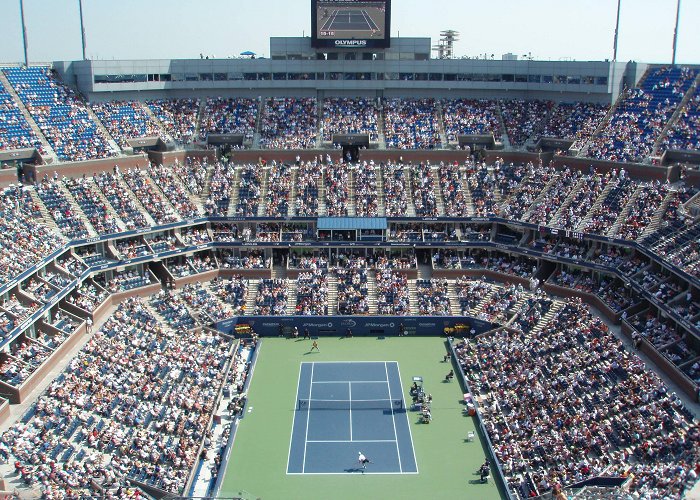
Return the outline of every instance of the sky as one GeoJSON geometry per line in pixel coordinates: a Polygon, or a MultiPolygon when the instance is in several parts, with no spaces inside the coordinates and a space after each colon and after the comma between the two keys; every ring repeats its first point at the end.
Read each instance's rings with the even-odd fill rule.
{"type": "MultiPolygon", "coordinates": [[[[264,57],[269,55],[269,37],[310,35],[310,0],[83,0],[88,59],[169,59],[198,58],[200,54],[224,58],[250,50],[264,57]]],[[[529,54],[536,60],[611,60],[617,0],[491,0],[487,1],[455,0],[392,0],[392,36],[431,37],[433,45],[437,43],[440,31],[451,29],[462,33],[454,48],[457,56],[495,55],[496,60],[504,53],[529,54]]],[[[670,63],[677,0],[622,0],[618,55],[618,60],[657,63],[670,63]]],[[[30,62],[44,62],[81,59],[78,0],[24,0],[25,21],[27,29],[30,62]]],[[[0,62],[21,62],[23,57],[19,0],[0,0],[0,62]]],[[[700,15],[700,0],[682,0],[677,55],[677,63],[700,64],[700,30],[696,28],[700,15]]]]}

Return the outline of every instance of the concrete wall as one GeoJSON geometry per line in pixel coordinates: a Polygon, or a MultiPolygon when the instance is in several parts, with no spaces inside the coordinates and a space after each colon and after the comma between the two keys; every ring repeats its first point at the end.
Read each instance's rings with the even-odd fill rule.
{"type": "MultiPolygon", "coordinates": [[[[602,61],[579,62],[575,61],[510,61],[465,59],[439,60],[345,60],[196,59],[192,60],[142,60],[57,62],[62,71],[73,73],[64,75],[65,81],[75,81],[81,91],[92,99],[98,94],[110,96],[112,92],[120,92],[119,98],[135,95],[153,96],[183,92],[190,96],[199,94],[218,95],[229,92],[248,95],[315,95],[318,90],[332,92],[382,92],[392,96],[406,96],[429,92],[432,97],[524,97],[533,98],[546,95],[564,100],[583,100],[612,102],[616,94],[611,83],[611,63],[602,61]],[[371,80],[244,80],[244,74],[299,73],[314,75],[336,73],[371,73],[371,80]],[[94,83],[94,75],[143,75],[166,74],[181,77],[182,81],[146,81],[134,83],[94,83]],[[588,77],[608,79],[606,84],[566,83],[536,83],[528,80],[533,75],[541,75],[549,78],[566,77],[588,77]],[[402,74],[470,75],[469,80],[449,81],[418,80],[408,81],[397,79],[402,74]],[[184,76],[204,74],[226,74],[226,80],[206,80],[186,81],[184,76]],[[528,81],[485,81],[497,75],[519,76],[528,81]]],[[[615,79],[625,76],[624,65],[616,65],[615,79]]]]}

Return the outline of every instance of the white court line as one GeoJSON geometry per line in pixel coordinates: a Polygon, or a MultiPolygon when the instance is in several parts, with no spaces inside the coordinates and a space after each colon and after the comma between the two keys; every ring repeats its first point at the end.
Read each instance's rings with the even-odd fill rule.
{"type": "MultiPolygon", "coordinates": [[[[320,361],[306,362],[302,362],[302,364],[356,364],[360,363],[365,364],[376,364],[380,365],[384,363],[384,361],[368,360],[364,361],[360,361],[354,360],[356,361],[320,361]]],[[[399,363],[392,359],[385,362],[391,363],[399,363]]]]}
{"type": "Polygon", "coordinates": [[[388,382],[386,380],[374,381],[351,381],[343,380],[341,381],[316,381],[311,383],[314,384],[331,384],[360,383],[384,383],[388,382]]]}
{"type": "MultiPolygon", "coordinates": [[[[393,409],[392,410],[392,420],[394,431],[396,446],[397,455],[399,463],[400,472],[404,472],[402,470],[401,456],[398,441],[397,431],[396,427],[395,416],[393,409]]],[[[391,395],[391,391],[389,379],[388,369],[388,365],[389,364],[385,363],[385,367],[390,401],[392,399],[391,395]]]]}
{"type": "MultiPolygon", "coordinates": [[[[302,468],[302,473],[304,473],[305,467],[306,454],[308,439],[309,421],[310,417],[311,403],[307,404],[307,415],[306,430],[304,448],[304,452],[302,468]]],[[[310,379],[313,383],[313,376],[314,364],[312,361],[311,366],[311,375],[310,379]]],[[[310,390],[309,397],[312,395],[310,390]]]]}
{"type": "MultiPolygon", "coordinates": [[[[297,411],[294,410],[293,419],[292,431],[290,435],[289,450],[288,456],[287,471],[289,470],[289,466],[291,459],[291,450],[293,438],[295,427],[295,423],[297,411]]],[[[295,408],[297,408],[297,404],[299,400],[298,395],[299,397],[299,384],[303,362],[300,366],[297,386],[295,402],[295,408]]],[[[308,427],[308,421],[307,424],[308,427]]],[[[310,392],[309,395],[310,397],[310,392]]]]}
{"type": "Polygon", "coordinates": [[[397,441],[395,440],[310,440],[307,442],[314,443],[380,443],[387,442],[389,443],[397,441]]]}
{"type": "Polygon", "coordinates": [[[332,30],[334,28],[332,27],[339,12],[339,10],[335,10],[332,15],[332,18],[329,19],[329,23],[327,25],[328,27],[324,29],[328,30],[332,30]]]}
{"type": "Polygon", "coordinates": [[[350,436],[350,440],[352,443],[353,438],[351,437],[353,436],[352,431],[353,426],[352,425],[352,383],[348,381],[349,394],[349,398],[348,398],[350,402],[349,405],[349,416],[350,436]]]}
{"type": "Polygon", "coordinates": [[[370,20],[368,20],[368,16],[365,10],[363,9],[361,12],[365,21],[367,24],[369,30],[373,30],[373,29],[370,23],[370,20]]]}
{"type": "MultiPolygon", "coordinates": [[[[360,474],[359,472],[311,472],[309,473],[287,473],[287,475],[341,475],[356,474],[360,474]]],[[[415,475],[419,472],[367,472],[365,469],[360,475],[415,475]]]]}
{"type": "MultiPolygon", "coordinates": [[[[406,421],[409,431],[414,459],[414,461],[416,468],[416,475],[418,472],[418,464],[415,451],[415,447],[413,443],[412,434],[410,423],[408,420],[408,412],[403,413],[406,415],[406,421]]],[[[405,396],[404,395],[403,388],[402,386],[401,394],[402,396],[404,409],[407,409],[405,396]]],[[[393,362],[396,363],[397,371],[400,381],[402,380],[401,377],[399,364],[397,362],[393,362]]]]}

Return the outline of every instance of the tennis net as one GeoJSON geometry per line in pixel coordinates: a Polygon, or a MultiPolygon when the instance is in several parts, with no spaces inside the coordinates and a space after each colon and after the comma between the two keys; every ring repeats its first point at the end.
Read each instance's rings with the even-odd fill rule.
{"type": "Polygon", "coordinates": [[[347,400],[325,399],[299,399],[297,405],[297,409],[329,410],[367,410],[372,409],[397,411],[404,408],[403,399],[373,399],[365,400],[359,399],[347,400]]]}

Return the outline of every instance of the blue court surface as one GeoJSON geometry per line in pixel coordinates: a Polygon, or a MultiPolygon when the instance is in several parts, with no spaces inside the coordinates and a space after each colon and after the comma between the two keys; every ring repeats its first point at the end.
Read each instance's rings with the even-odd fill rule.
{"type": "Polygon", "coordinates": [[[378,474],[414,474],[418,471],[400,378],[398,362],[305,362],[301,364],[287,470],[287,474],[334,474],[355,473],[378,474]],[[363,470],[358,462],[359,451],[371,461],[363,470]]]}

